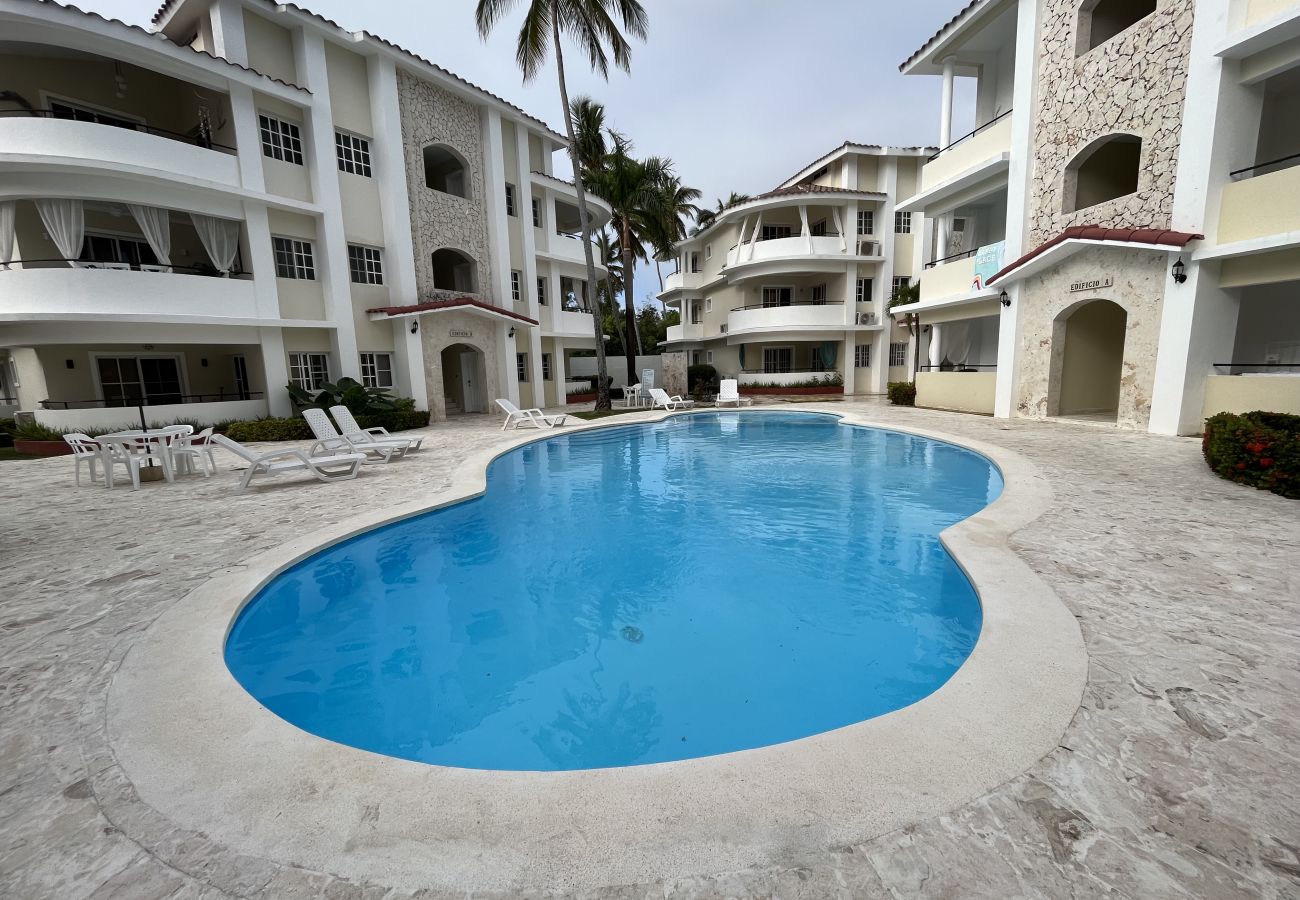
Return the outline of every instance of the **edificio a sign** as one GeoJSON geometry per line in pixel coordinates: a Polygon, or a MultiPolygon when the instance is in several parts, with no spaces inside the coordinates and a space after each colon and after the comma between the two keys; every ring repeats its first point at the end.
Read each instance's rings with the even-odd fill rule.
{"type": "Polygon", "coordinates": [[[449,337],[456,338],[469,338],[473,337],[473,331],[461,329],[449,329],[449,337]]]}
{"type": "Polygon", "coordinates": [[[1112,287],[1114,283],[1113,278],[1108,276],[1100,279],[1077,281],[1070,284],[1070,293],[1087,292],[1112,287]]]}

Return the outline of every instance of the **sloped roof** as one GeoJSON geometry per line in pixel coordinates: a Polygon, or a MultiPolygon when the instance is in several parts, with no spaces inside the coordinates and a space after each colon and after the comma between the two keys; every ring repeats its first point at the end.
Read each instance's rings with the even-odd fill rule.
{"type": "Polygon", "coordinates": [[[942,27],[905,61],[899,65],[899,70],[903,71],[944,37],[952,27],[959,23],[963,18],[986,0],[972,0],[946,23],[942,27]]]}
{"type": "Polygon", "coordinates": [[[924,152],[928,154],[936,152],[938,148],[921,146],[910,146],[892,147],[888,145],[870,144],[847,140],[840,145],[800,168],[788,181],[798,177],[802,173],[832,159],[838,154],[852,147],[864,150],[879,150],[883,151],[894,150],[902,152],[924,152]]]}
{"type": "Polygon", "coordinates": [[[484,311],[488,313],[518,320],[524,324],[539,325],[538,321],[528,317],[500,307],[494,306],[474,297],[465,296],[451,299],[432,300],[405,306],[393,306],[368,309],[367,314],[383,314],[391,317],[446,310],[470,308],[484,311]]]}
{"type": "Polygon", "coordinates": [[[1181,249],[1191,242],[1204,239],[1204,235],[1194,233],[1150,228],[1145,229],[1111,228],[1095,225],[1067,227],[1063,232],[1003,268],[987,280],[988,285],[1006,277],[1053,249],[1071,241],[1096,243],[1125,244],[1153,247],[1167,247],[1181,249]]]}

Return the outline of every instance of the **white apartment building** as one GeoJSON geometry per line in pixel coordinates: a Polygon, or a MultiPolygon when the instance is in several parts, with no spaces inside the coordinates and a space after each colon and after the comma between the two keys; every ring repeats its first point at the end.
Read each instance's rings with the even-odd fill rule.
{"type": "Polygon", "coordinates": [[[681,323],[668,329],[665,353],[684,353],[686,364],[711,363],[722,378],[737,377],[741,386],[777,387],[822,379],[834,372],[843,378],[844,394],[884,393],[888,381],[906,378],[909,371],[907,331],[894,326],[887,313],[889,299],[897,285],[910,283],[920,268],[922,215],[896,210],[896,198],[910,196],[918,189],[921,165],[934,149],[883,147],[848,142],[818,159],[773,190],[727,208],[708,228],[676,245],[677,271],[666,279],[660,301],[681,311],[681,323]]]}
{"type": "Polygon", "coordinates": [[[900,66],[904,73],[942,78],[940,150],[923,168],[919,190],[898,205],[926,219],[920,303],[908,309],[921,322],[918,404],[1008,417],[1069,418],[1167,434],[1198,434],[1206,415],[1263,409],[1300,414],[1300,1],[1282,0],[973,0],[900,66]],[[973,79],[975,132],[953,139],[952,122],[956,79],[973,79]]]}
{"type": "MultiPolygon", "coordinates": [[[[168,0],[148,31],[52,2],[0,0],[0,415],[22,409],[52,427],[129,423],[121,407],[146,402],[150,421],[184,418],[208,422],[290,412],[286,383],[310,388],[345,375],[413,398],[437,420],[458,412],[487,411],[493,397],[510,397],[526,405],[564,403],[568,353],[594,347],[592,315],[582,310],[585,272],[574,188],[552,174],[552,156],[564,147],[562,135],[503,100],[380,37],[345,29],[302,8],[260,0],[168,0]]],[[[597,227],[610,217],[610,209],[593,199],[597,227]]]]}

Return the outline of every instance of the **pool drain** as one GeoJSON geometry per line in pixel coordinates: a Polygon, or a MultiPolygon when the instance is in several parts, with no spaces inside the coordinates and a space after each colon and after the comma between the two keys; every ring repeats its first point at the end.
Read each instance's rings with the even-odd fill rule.
{"type": "Polygon", "coordinates": [[[628,641],[634,643],[638,643],[642,641],[644,635],[640,629],[630,625],[624,627],[621,632],[623,638],[628,641]]]}

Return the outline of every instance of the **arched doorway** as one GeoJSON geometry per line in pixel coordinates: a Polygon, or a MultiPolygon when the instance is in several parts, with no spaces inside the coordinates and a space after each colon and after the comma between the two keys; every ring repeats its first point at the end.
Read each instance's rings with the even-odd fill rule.
{"type": "Polygon", "coordinates": [[[476,265],[474,259],[461,251],[449,248],[442,248],[432,253],[432,265],[435,289],[471,293],[477,293],[477,284],[476,265]]]}
{"type": "Polygon", "coordinates": [[[1049,409],[1052,415],[1114,421],[1118,417],[1127,323],[1127,314],[1123,308],[1109,300],[1090,300],[1063,311],[1056,321],[1054,345],[1057,357],[1053,362],[1054,389],[1049,409]]]}
{"type": "Polygon", "coordinates": [[[484,354],[478,349],[466,344],[456,343],[441,350],[442,387],[447,417],[468,413],[482,413],[487,411],[487,376],[484,354]]]}

